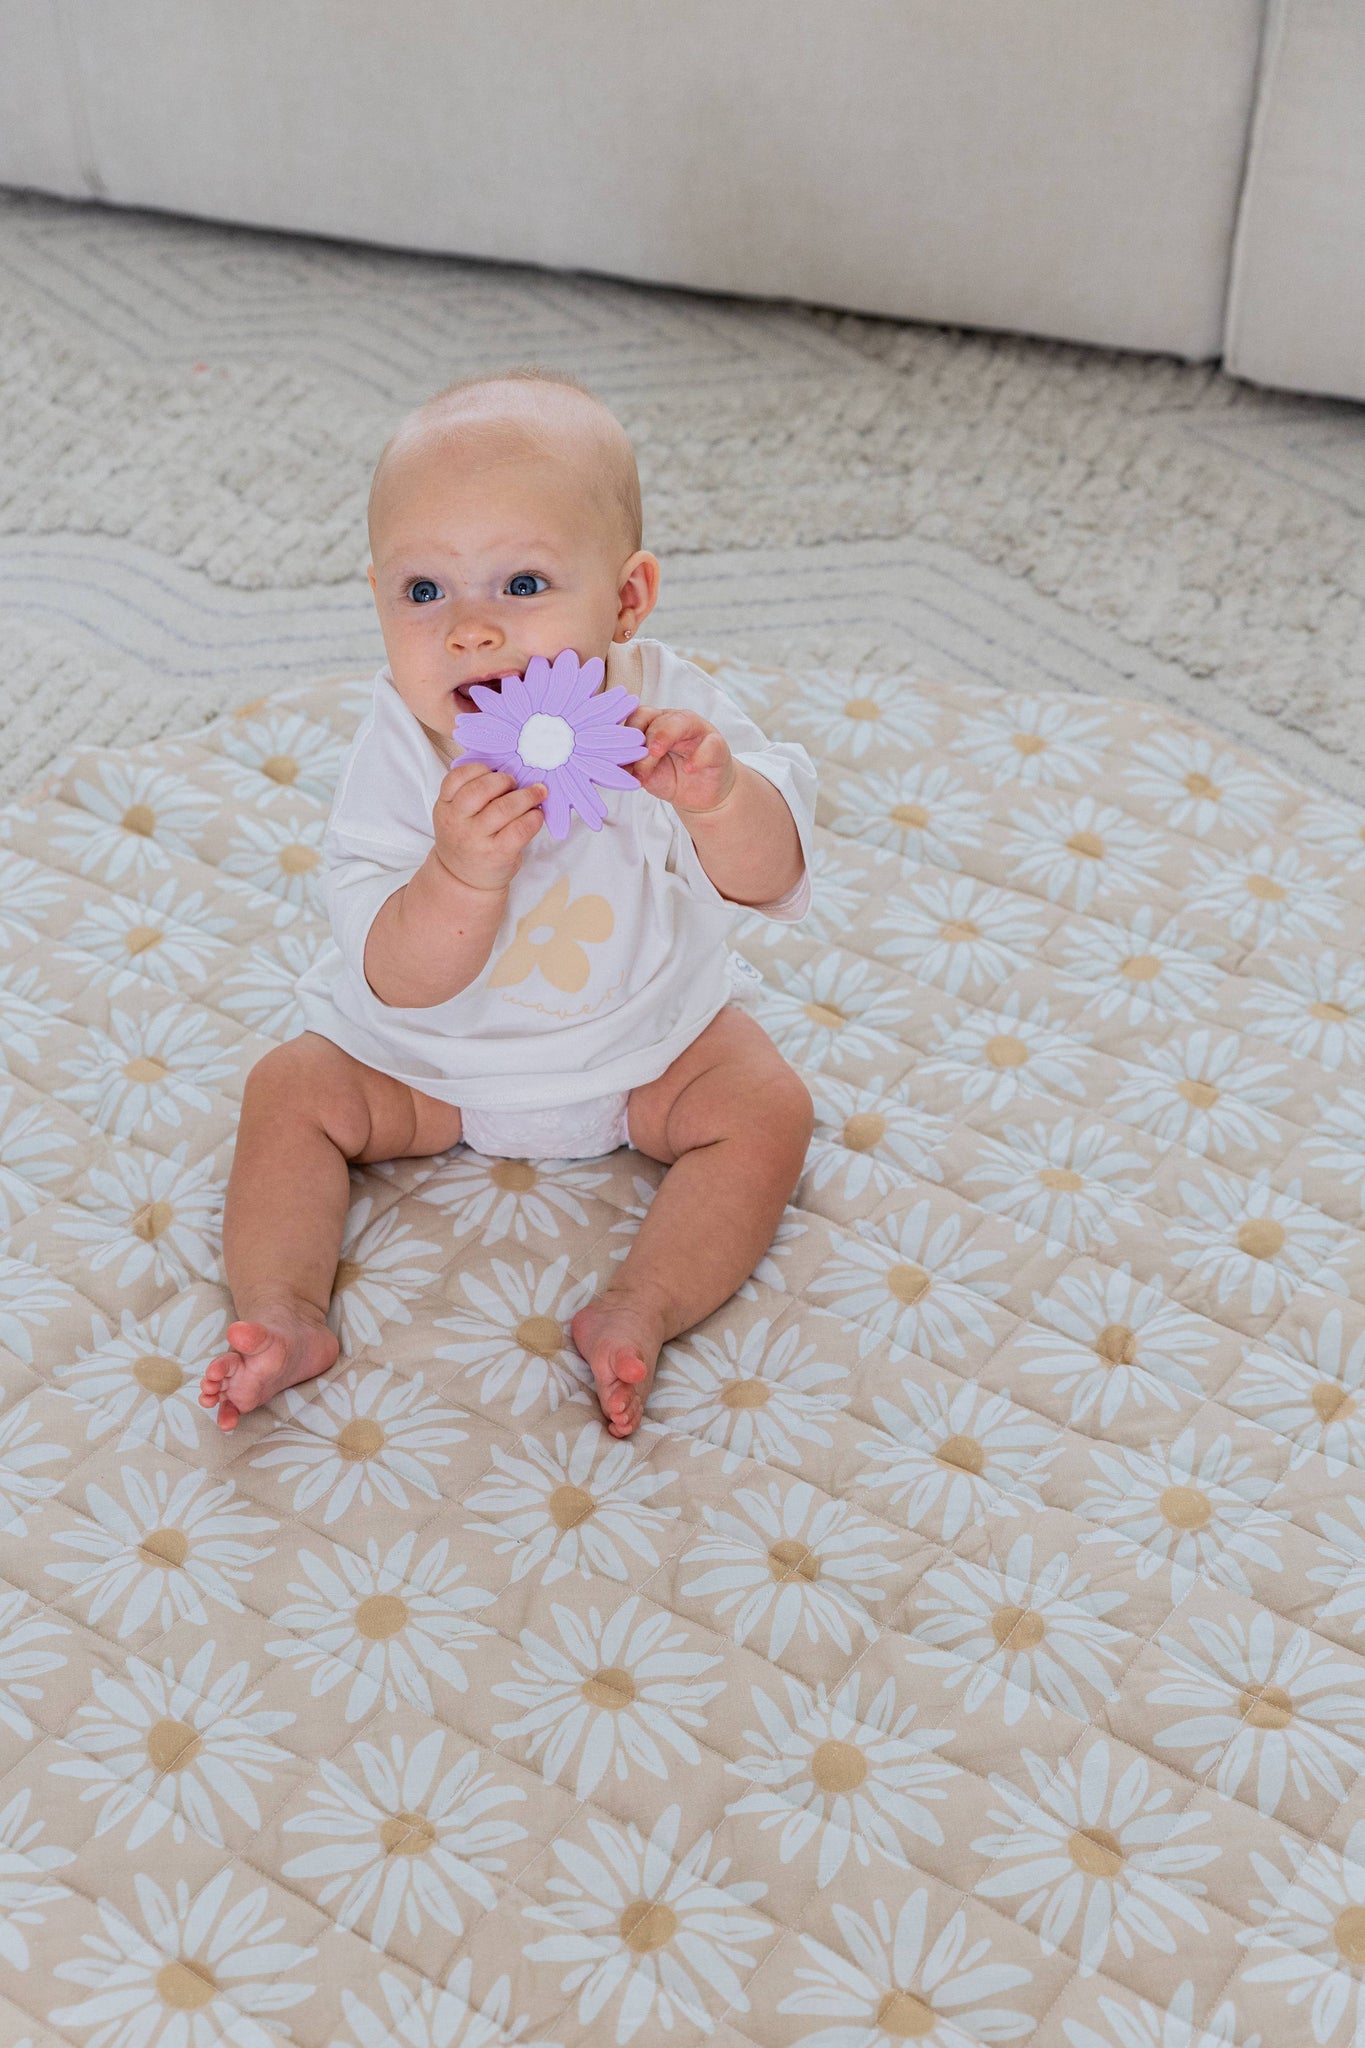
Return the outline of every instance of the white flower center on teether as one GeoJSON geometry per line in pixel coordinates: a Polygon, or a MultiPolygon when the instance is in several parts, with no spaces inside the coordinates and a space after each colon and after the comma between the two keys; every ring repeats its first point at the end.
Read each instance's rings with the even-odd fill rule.
{"type": "Polygon", "coordinates": [[[551,769],[559,767],[568,761],[574,750],[575,740],[574,729],[566,719],[554,714],[536,713],[527,719],[521,727],[517,743],[517,752],[525,765],[536,768],[551,769]]]}

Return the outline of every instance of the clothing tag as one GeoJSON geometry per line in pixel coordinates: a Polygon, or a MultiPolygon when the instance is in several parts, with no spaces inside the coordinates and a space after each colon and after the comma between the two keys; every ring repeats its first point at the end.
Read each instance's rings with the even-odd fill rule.
{"type": "Polygon", "coordinates": [[[761,986],[764,978],[751,962],[737,952],[733,951],[729,955],[731,967],[746,979],[761,986]]]}

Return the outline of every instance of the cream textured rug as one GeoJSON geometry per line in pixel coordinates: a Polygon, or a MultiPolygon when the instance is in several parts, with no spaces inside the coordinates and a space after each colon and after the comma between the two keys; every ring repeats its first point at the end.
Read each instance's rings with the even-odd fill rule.
{"type": "Polygon", "coordinates": [[[0,810],[0,1927],[0,2039],[7,2048],[656,2048],[986,2048],[1355,2048],[1365,2032],[1365,814],[1153,709],[1073,694],[754,667],[704,658],[770,733],[805,740],[823,763],[815,913],[800,929],[742,916],[736,936],[764,977],[758,1013],[814,1090],[820,1121],[796,1197],[752,1283],[666,1352],[645,1428],[625,1444],[606,1437],[566,1324],[627,1249],[660,1171],[631,1152],[576,1164],[446,1155],[357,1171],[333,1303],[339,1365],[222,1435],[194,1397],[231,1314],[219,1253],[222,1198],[244,1077],[267,1046],[299,1029],[293,985],[323,938],[318,848],[341,753],[370,699],[367,682],[305,685],[184,738],[73,756],[47,797],[0,810]]]}
{"type": "Polygon", "coordinates": [[[382,654],[367,584],[364,507],[373,460],[400,412],[453,377],[528,359],[580,374],[616,408],[637,443],[645,489],[647,540],[664,561],[663,597],[648,630],[768,661],[797,661],[1029,689],[1073,689],[1193,711],[1293,771],[1346,793],[1365,792],[1365,409],[1266,391],[1176,361],[400,253],[0,192],[0,793],[23,791],[69,742],[126,743],[188,728],[236,701],[318,673],[376,665],[382,654]]]}

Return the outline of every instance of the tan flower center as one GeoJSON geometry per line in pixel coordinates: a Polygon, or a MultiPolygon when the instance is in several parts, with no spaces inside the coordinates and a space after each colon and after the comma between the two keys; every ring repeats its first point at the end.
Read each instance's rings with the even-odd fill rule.
{"type": "Polygon", "coordinates": [[[280,848],[277,857],[279,866],[285,874],[293,876],[311,871],[318,865],[319,855],[316,848],[298,843],[291,843],[280,848]]]}
{"type": "Polygon", "coordinates": [[[1123,1854],[1120,1842],[1115,1834],[1104,1828],[1087,1828],[1072,1833],[1067,1843],[1072,1862],[1086,1875],[1096,1878],[1111,1879],[1116,1876],[1122,1866],[1123,1854]]]}
{"type": "Polygon", "coordinates": [[[1273,1259],[1283,1248],[1286,1236],[1283,1226],[1272,1218],[1256,1217],[1247,1220],[1240,1226],[1237,1235],[1237,1244],[1240,1251],[1258,1260],[1273,1259]]]}
{"type": "Polygon", "coordinates": [[[555,1489],[550,1495],[547,1502],[548,1513],[558,1529],[565,1532],[578,1526],[595,1512],[596,1502],[591,1493],[575,1485],[565,1484],[555,1489]]]}
{"type": "Polygon", "coordinates": [[[1045,1622],[1031,1610],[1013,1605],[1004,1605],[991,1616],[990,1626],[995,1642],[1001,1648],[1007,1647],[1012,1651],[1025,1651],[1036,1647],[1045,1634],[1045,1622]]]}
{"type": "Polygon", "coordinates": [[[1334,1921],[1333,1940],[1339,1954],[1348,1962],[1358,1967],[1365,1966],[1365,1906],[1353,1905],[1344,1910],[1334,1921]]]}
{"type": "Polygon", "coordinates": [[[423,1815],[403,1811],[385,1818],[379,1829],[379,1836],[386,1854],[413,1857],[425,1854],[436,1842],[436,1832],[429,1820],[423,1815]]]}
{"type": "Polygon", "coordinates": [[[812,1757],[812,1777],[821,1790],[833,1794],[845,1794],[856,1789],[864,1782],[868,1774],[866,1758],[860,1748],[850,1743],[831,1739],[819,1745],[812,1757]]]}
{"type": "Polygon", "coordinates": [[[1046,1168],[1041,1170],[1038,1177],[1041,1185],[1056,1191],[1075,1192],[1084,1185],[1083,1177],[1072,1169],[1060,1168],[1046,1168]]]}
{"type": "Polygon", "coordinates": [[[935,2029],[937,2017],[932,2007],[922,1999],[907,1991],[891,1990],[881,1999],[876,2016],[876,2027],[894,2039],[909,2040],[922,2038],[935,2029]]]}
{"type": "Polygon", "coordinates": [[[147,1391],[164,1398],[174,1394],[184,1382],[184,1374],[179,1364],[173,1360],[157,1354],[144,1354],[134,1361],[131,1370],[136,1382],[147,1391]]]}
{"type": "Polygon", "coordinates": [[[145,838],[153,836],[155,829],[155,814],[146,803],[137,803],[127,809],[121,819],[121,826],[125,831],[145,838]]]}
{"type": "Polygon", "coordinates": [[[1339,1023],[1346,1021],[1351,1013],[1341,1004],[1330,1001],[1314,1002],[1309,1007],[1309,1014],[1318,1020],[1339,1023]]]}
{"type": "Polygon", "coordinates": [[[333,1294],[339,1294],[355,1282],[363,1269],[359,1261],[343,1256],[338,1261],[333,1281],[333,1294]]]}
{"type": "Polygon", "coordinates": [[[864,697],[848,700],[844,708],[844,716],[855,721],[873,721],[881,717],[881,708],[874,700],[864,697]]]}
{"type": "Polygon", "coordinates": [[[515,1333],[517,1341],[524,1350],[543,1358],[551,1357],[564,1347],[562,1325],[556,1320],[546,1316],[536,1315],[524,1319],[518,1324],[515,1333]]]}
{"type": "Polygon", "coordinates": [[[1238,1700],[1238,1712],[1245,1723],[1253,1727],[1270,1730],[1283,1730],[1293,1718],[1294,1708],[1290,1695],[1280,1687],[1268,1686],[1262,1688],[1243,1691],[1238,1700]]]}
{"type": "Polygon", "coordinates": [[[1120,965],[1119,972],[1130,981],[1145,982],[1155,979],[1161,970],[1161,961],[1155,956],[1148,953],[1127,957],[1120,965]]]}
{"type": "Polygon", "coordinates": [[[582,1696],[592,1705],[612,1711],[620,1711],[632,1705],[637,1697],[637,1691],[630,1673],[621,1667],[603,1667],[581,1684],[582,1696]]]}
{"type": "Polygon", "coordinates": [[[988,1039],[985,1048],[985,1054],[989,1063],[997,1069],[1015,1068],[1025,1063],[1029,1057],[1027,1045],[1015,1035],[1001,1034],[988,1039]]]}
{"type": "Polygon", "coordinates": [[[337,1450],[342,1459],[348,1462],[357,1462],[372,1456],[384,1446],[386,1440],[384,1430],[372,1418],[358,1417],[348,1422],[337,1435],[337,1450]]]}
{"type": "Polygon", "coordinates": [[[291,784],[296,780],[299,770],[297,761],[286,755],[274,755],[261,762],[261,772],[278,785],[286,786],[291,784]]]}
{"type": "Polygon", "coordinates": [[[1319,1420],[1324,1427],[1335,1421],[1346,1421],[1356,1410],[1356,1400],[1339,1382],[1324,1379],[1317,1382],[1312,1391],[1311,1404],[1319,1420]]]}
{"type": "Polygon", "coordinates": [[[836,1006],[814,1002],[803,1005],[804,1014],[813,1022],[831,1030],[839,1030],[849,1021],[847,1015],[836,1006]]]}
{"type": "Polygon", "coordinates": [[[168,1229],[173,1219],[174,1213],[171,1204],[163,1200],[157,1200],[145,1206],[133,1217],[130,1226],[134,1234],[145,1242],[154,1242],[168,1229]]]}
{"type": "Polygon", "coordinates": [[[154,1769],[162,1773],[182,1769],[192,1762],[202,1747],[201,1737],[192,1725],[178,1719],[164,1718],[156,1722],[148,1732],[146,1740],[147,1755],[154,1769]]]}
{"type": "Polygon", "coordinates": [[[519,1159],[500,1159],[490,1164],[489,1175],[495,1186],[504,1191],[524,1194],[535,1186],[538,1178],[537,1171],[528,1161],[519,1159]]]}
{"type": "Polygon", "coordinates": [[[930,1287],[932,1278],[920,1267],[912,1263],[894,1265],[886,1273],[886,1284],[888,1289],[897,1300],[908,1306],[916,1304],[930,1287]]]}
{"type": "Polygon", "coordinates": [[[1219,1091],[1217,1087],[1206,1081],[1195,1079],[1184,1079],[1177,1084],[1177,1091],[1185,1100],[1198,1109],[1206,1110],[1212,1107],[1219,1098],[1219,1091]]]}
{"type": "Polygon", "coordinates": [[[408,1617],[408,1609],[403,1599],[392,1593],[370,1595],[356,1607],[354,1619],[357,1632],[369,1641],[389,1639],[405,1627],[408,1617]]]}
{"type": "Polygon", "coordinates": [[[1129,1327],[1121,1324],[1110,1324],[1100,1331],[1095,1340],[1094,1348],[1098,1357],[1108,1365],[1132,1365],[1136,1355],[1136,1335],[1129,1327]]]}
{"type": "Polygon", "coordinates": [[[1192,1530],[1204,1527],[1211,1520],[1213,1509],[1205,1493],[1196,1488],[1185,1486],[1174,1486],[1163,1491],[1158,1502],[1159,1511],[1169,1524],[1177,1528],[1192,1530]]]}
{"type": "Polygon", "coordinates": [[[889,813],[890,818],[898,825],[911,829],[923,829],[929,824],[929,813],[923,806],[913,803],[902,803],[894,806],[889,813]]]}
{"type": "Polygon", "coordinates": [[[1216,800],[1221,797],[1221,789],[1205,775],[1197,771],[1192,771],[1184,777],[1184,787],[1192,797],[1216,800]]]}
{"type": "Polygon", "coordinates": [[[129,929],[124,936],[125,948],[130,957],[137,957],[162,941],[164,936],[162,932],[146,925],[139,925],[129,929]]]}
{"type": "Polygon", "coordinates": [[[155,1980],[157,1994],[163,2003],[179,2011],[192,2011],[202,2008],[217,1995],[218,1987],[215,1977],[206,1964],[185,1959],[177,1959],[163,1965],[157,1972],[155,1980]]]}
{"type": "Polygon", "coordinates": [[[1067,840],[1066,845],[1069,850],[1081,857],[1098,861],[1104,859],[1105,847],[1102,838],[1092,832],[1078,831],[1067,840]]]}
{"type": "Polygon", "coordinates": [[[950,943],[969,943],[979,938],[981,934],[978,926],[969,919],[953,919],[945,922],[940,928],[940,936],[950,943]]]}
{"type": "Polygon", "coordinates": [[[875,1149],[885,1135],[887,1124],[886,1117],[874,1112],[856,1113],[845,1120],[841,1140],[846,1148],[859,1153],[865,1153],[875,1149]]]}
{"type": "Polygon", "coordinates": [[[131,1081],[153,1084],[162,1081],[169,1070],[167,1064],[154,1056],[144,1055],[134,1057],[123,1063],[122,1071],[125,1077],[131,1081]]]}
{"type": "Polygon", "coordinates": [[[945,1439],[934,1454],[937,1461],[960,1470],[972,1476],[979,1476],[984,1468],[985,1451],[974,1437],[955,1435],[945,1439]]]}
{"type": "Polygon", "coordinates": [[[1012,736],[1012,744],[1021,755],[1026,757],[1035,756],[1045,750],[1048,741],[1036,734],[1017,733],[1012,736]]]}
{"type": "Polygon", "coordinates": [[[809,1547],[794,1538],[786,1538],[773,1545],[768,1554],[770,1572],[774,1582],[783,1583],[798,1577],[813,1584],[820,1576],[820,1561],[809,1547]]]}
{"type": "Polygon", "coordinates": [[[650,1954],[662,1949],[674,1938],[679,1924],[677,1914],[663,1901],[636,1900],[626,1906],[620,1918],[619,1931],[622,1941],[635,1954],[650,1954]]]}
{"type": "Polygon", "coordinates": [[[1267,875],[1256,873],[1248,877],[1246,885],[1248,892],[1260,900],[1271,902],[1283,900],[1287,894],[1285,887],[1267,875]]]}
{"type": "Polygon", "coordinates": [[[188,1554],[189,1542],[183,1530],[176,1528],[160,1527],[149,1532],[139,1545],[139,1554],[147,1564],[158,1567],[180,1568],[188,1554]]]}
{"type": "Polygon", "coordinates": [[[771,1397],[771,1385],[760,1378],[733,1380],[722,1389],[721,1402],[726,1409],[733,1411],[753,1410],[763,1407],[771,1397]]]}

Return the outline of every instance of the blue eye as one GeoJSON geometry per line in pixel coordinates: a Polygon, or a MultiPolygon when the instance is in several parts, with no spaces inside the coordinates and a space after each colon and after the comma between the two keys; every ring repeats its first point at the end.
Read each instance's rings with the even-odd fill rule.
{"type": "Polygon", "coordinates": [[[410,586],[409,595],[415,602],[424,604],[430,602],[439,595],[438,586],[430,579],[418,579],[410,586]],[[421,595],[425,592],[430,592],[431,596],[421,595]]]}
{"type": "Polygon", "coordinates": [[[517,586],[532,583],[539,583],[548,588],[548,580],[533,572],[519,572],[510,579],[507,587],[510,593],[516,596],[527,596],[539,594],[536,590],[517,589],[517,586]]]}

